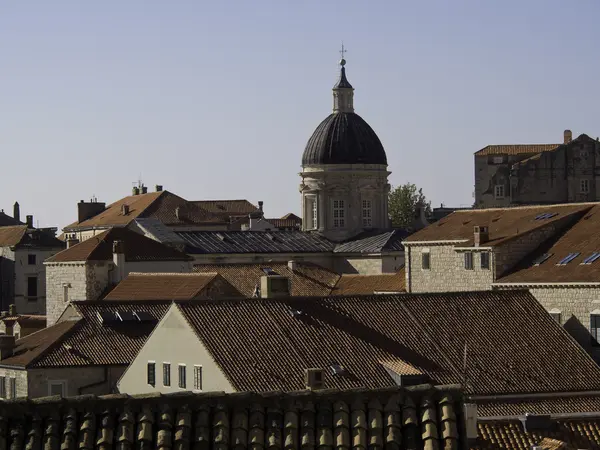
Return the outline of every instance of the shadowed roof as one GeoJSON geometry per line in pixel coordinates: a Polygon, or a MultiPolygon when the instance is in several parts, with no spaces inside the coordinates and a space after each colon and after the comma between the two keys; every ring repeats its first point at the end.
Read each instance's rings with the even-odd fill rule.
{"type": "Polygon", "coordinates": [[[538,153],[555,150],[562,144],[510,144],[508,145],[489,145],[480,150],[475,153],[476,156],[495,155],[512,155],[534,153],[538,153]]]}
{"type": "Polygon", "coordinates": [[[405,291],[405,272],[403,267],[399,272],[395,273],[374,275],[342,274],[331,294],[332,295],[368,295],[377,292],[386,292],[395,293],[405,291]]]}
{"type": "Polygon", "coordinates": [[[198,274],[200,273],[130,273],[127,277],[108,293],[104,299],[109,301],[116,300],[190,300],[198,297],[202,292],[218,275],[214,273],[198,274]]]}

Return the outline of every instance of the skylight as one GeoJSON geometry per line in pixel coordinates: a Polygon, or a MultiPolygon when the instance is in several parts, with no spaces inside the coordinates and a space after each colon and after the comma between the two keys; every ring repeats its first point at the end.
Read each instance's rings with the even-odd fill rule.
{"type": "Polygon", "coordinates": [[[581,254],[578,252],[572,252],[574,253],[570,253],[556,264],[559,265],[567,265],[567,264],[581,254]]]}
{"type": "Polygon", "coordinates": [[[134,312],[126,311],[117,311],[116,316],[123,322],[129,322],[136,321],[139,319],[132,313],[134,312]]]}
{"type": "Polygon", "coordinates": [[[337,376],[341,376],[346,374],[346,370],[339,364],[335,362],[333,362],[330,366],[330,367],[332,374],[337,376]]]}
{"type": "Polygon", "coordinates": [[[591,255],[584,259],[584,260],[581,264],[585,265],[589,265],[596,261],[596,260],[600,258],[600,252],[593,252],[591,255]]]}
{"type": "Polygon", "coordinates": [[[534,266],[538,266],[540,265],[552,256],[552,254],[551,253],[547,253],[542,255],[535,260],[533,264],[534,266]]]}
{"type": "Polygon", "coordinates": [[[278,273],[273,270],[273,269],[269,267],[265,267],[261,270],[267,275],[278,275],[278,273]]]}
{"type": "Polygon", "coordinates": [[[555,212],[553,213],[546,213],[540,214],[537,216],[536,216],[534,220],[543,220],[551,218],[559,214],[555,212]]]}

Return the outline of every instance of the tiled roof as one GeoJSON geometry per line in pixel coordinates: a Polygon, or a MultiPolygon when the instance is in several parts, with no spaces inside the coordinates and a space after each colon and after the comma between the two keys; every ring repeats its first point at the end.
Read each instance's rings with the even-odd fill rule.
{"type": "Polygon", "coordinates": [[[574,221],[591,208],[594,204],[586,203],[568,204],[503,208],[477,209],[454,212],[440,220],[412,234],[403,241],[408,244],[412,242],[447,241],[452,240],[463,241],[466,246],[473,244],[474,226],[488,226],[489,240],[485,245],[490,246],[498,245],[506,241],[552,223],[563,227],[568,225],[563,219],[569,216],[574,221]],[[557,214],[549,218],[535,219],[545,213],[557,214]]]}
{"type": "Polygon", "coordinates": [[[329,295],[339,278],[338,274],[315,264],[305,263],[297,263],[293,272],[286,263],[275,263],[251,264],[218,264],[194,265],[194,271],[204,273],[218,273],[241,293],[245,297],[252,297],[256,286],[260,284],[260,278],[266,274],[263,269],[270,268],[278,274],[289,278],[292,296],[324,296],[329,295]]]}
{"type": "Polygon", "coordinates": [[[0,402],[0,448],[16,450],[27,449],[91,449],[222,449],[253,450],[284,449],[288,450],[370,448],[409,449],[456,449],[465,447],[461,393],[454,387],[431,388],[427,385],[413,388],[396,387],[382,390],[276,392],[267,394],[239,393],[230,394],[216,393],[195,394],[187,392],[163,395],[157,394],[130,396],[118,394],[98,397],[91,395],[61,399],[53,398],[11,400],[0,402]]]}
{"type": "Polygon", "coordinates": [[[221,300],[176,303],[236,390],[293,390],[302,388],[304,371],[308,367],[329,368],[334,361],[347,370],[347,375],[337,376],[327,369],[324,379],[326,387],[337,388],[391,386],[395,381],[380,361],[406,363],[436,384],[460,383],[466,380],[465,392],[481,395],[595,390],[600,388],[600,369],[591,358],[548,314],[529,292],[512,290],[434,294],[408,294],[347,297],[221,300]],[[465,345],[468,356],[466,368],[464,363],[465,345]]]}
{"type": "Polygon", "coordinates": [[[108,293],[104,300],[188,300],[197,298],[206,287],[217,277],[216,273],[199,274],[195,273],[130,273],[127,277],[108,293]]]}
{"type": "Polygon", "coordinates": [[[513,155],[533,153],[539,153],[554,150],[562,144],[516,144],[514,145],[489,145],[480,150],[475,153],[476,156],[493,155],[513,155]]]}
{"type": "Polygon", "coordinates": [[[372,294],[376,292],[405,292],[405,271],[402,269],[397,273],[374,275],[366,275],[342,274],[331,294],[334,295],[365,295],[372,294]]]}
{"type": "Polygon", "coordinates": [[[364,232],[343,243],[337,244],[333,252],[338,253],[378,253],[384,251],[403,251],[402,241],[409,235],[405,230],[394,229],[385,231],[370,231],[364,232]]]}
{"type": "MultiPolygon", "coordinates": [[[[156,325],[156,321],[160,320],[169,307],[170,302],[161,301],[143,302],[136,301],[130,302],[82,301],[71,303],[81,317],[70,333],[60,340],[60,345],[56,345],[45,352],[37,358],[32,367],[48,367],[102,365],[129,365],[133,360],[145,341],[156,325]],[[130,322],[103,324],[98,314],[105,312],[116,312],[119,311],[127,312],[142,311],[147,313],[157,320],[146,322],[130,322]]],[[[65,322],[59,322],[56,326],[61,325],[66,327],[65,322]]]]}
{"type": "Polygon", "coordinates": [[[557,238],[543,245],[520,263],[512,273],[497,280],[498,283],[529,283],[600,282],[600,235],[598,231],[600,227],[600,204],[589,209],[585,215],[557,238]],[[565,265],[556,265],[571,253],[580,253],[573,259],[565,265]],[[583,264],[594,252],[599,252],[599,258],[589,264],[583,264]],[[545,255],[550,255],[547,259],[537,266],[534,264],[545,255]]]}
{"type": "Polygon", "coordinates": [[[30,334],[18,340],[12,356],[4,359],[0,360],[0,366],[28,367],[36,363],[46,353],[70,333],[72,329],[78,325],[76,321],[58,323],[52,326],[30,334]]]}
{"type": "Polygon", "coordinates": [[[212,200],[192,201],[190,202],[211,213],[227,213],[231,215],[245,215],[258,210],[258,207],[249,202],[248,200],[242,199],[238,200],[212,200]]]}
{"type": "Polygon", "coordinates": [[[0,321],[7,325],[12,326],[15,322],[19,322],[23,326],[36,326],[45,327],[46,322],[47,318],[43,315],[33,315],[23,314],[21,315],[16,315],[0,317],[0,321]]]}
{"type": "Polygon", "coordinates": [[[126,261],[188,261],[193,259],[184,253],[126,228],[112,228],[60,252],[45,261],[50,262],[93,261],[101,261],[112,260],[113,256],[113,242],[116,240],[124,241],[124,245],[126,261]]]}
{"type": "Polygon", "coordinates": [[[531,450],[535,444],[542,450],[562,450],[595,449],[600,448],[600,413],[593,417],[583,417],[554,419],[550,429],[525,431],[522,421],[517,419],[506,420],[478,421],[478,441],[470,445],[471,450],[531,450]]]}
{"type": "Polygon", "coordinates": [[[23,223],[8,215],[2,211],[0,211],[0,227],[7,226],[23,225],[23,223]]]}
{"type": "Polygon", "coordinates": [[[27,231],[27,225],[19,225],[17,226],[6,226],[0,227],[0,247],[14,246],[20,243],[27,231]]]}
{"type": "Polygon", "coordinates": [[[293,218],[289,219],[267,218],[265,220],[270,223],[277,228],[295,228],[300,229],[302,224],[302,220],[293,219],[293,218]]]}
{"type": "Polygon", "coordinates": [[[317,234],[295,231],[202,231],[176,232],[188,245],[187,253],[196,254],[213,254],[218,253],[223,254],[246,253],[307,253],[330,252],[334,249],[334,244],[317,234]]]}
{"type": "Polygon", "coordinates": [[[487,398],[479,398],[474,401],[477,405],[478,417],[493,417],[522,416],[529,414],[545,415],[589,413],[600,413],[600,394],[589,392],[578,392],[580,393],[556,394],[541,395],[531,396],[525,395],[505,398],[501,397],[487,398]]]}
{"type": "Polygon", "coordinates": [[[155,218],[167,225],[173,226],[217,222],[223,222],[218,218],[212,215],[195,204],[167,191],[161,191],[143,194],[127,196],[107,206],[105,210],[97,215],[80,223],[75,222],[63,228],[67,231],[97,227],[125,226],[138,217],[147,218],[155,218]],[[123,205],[128,205],[130,211],[125,215],[122,210],[123,205]],[[179,218],[176,212],[176,208],[179,208],[179,218]]]}
{"type": "Polygon", "coordinates": [[[281,217],[281,219],[282,219],[288,220],[286,219],[292,219],[301,222],[302,220],[302,218],[293,213],[288,213],[281,217]]]}

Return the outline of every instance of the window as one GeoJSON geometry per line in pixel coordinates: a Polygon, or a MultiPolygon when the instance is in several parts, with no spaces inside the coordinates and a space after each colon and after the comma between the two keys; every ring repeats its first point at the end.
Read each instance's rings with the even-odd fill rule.
{"type": "Polygon", "coordinates": [[[194,389],[197,390],[202,390],[202,366],[196,366],[198,365],[194,366],[194,389]]]}
{"type": "Polygon", "coordinates": [[[12,377],[10,378],[9,379],[9,384],[10,398],[14,398],[13,399],[17,397],[16,382],[16,378],[12,377]]]}
{"type": "Polygon", "coordinates": [[[423,250],[421,254],[422,264],[422,269],[425,270],[429,270],[430,268],[430,254],[429,250],[423,250]]]}
{"type": "Polygon", "coordinates": [[[186,388],[186,365],[182,364],[180,364],[178,368],[179,370],[179,388],[186,388]]]}
{"type": "Polygon", "coordinates": [[[580,180],[580,193],[585,194],[589,193],[590,190],[589,181],[588,179],[584,179],[580,180]]]}
{"type": "Polygon", "coordinates": [[[48,395],[52,396],[56,396],[57,395],[62,397],[66,396],[66,382],[64,381],[49,381],[48,384],[48,395]]]}
{"type": "Polygon", "coordinates": [[[313,197],[312,202],[312,228],[317,230],[318,226],[318,216],[317,199],[313,197]]]}
{"type": "Polygon", "coordinates": [[[493,164],[502,164],[504,161],[504,157],[502,156],[494,156],[493,159],[493,164]]]}
{"type": "Polygon", "coordinates": [[[565,257],[559,261],[556,265],[562,265],[560,266],[566,265],[570,262],[576,258],[580,255],[580,252],[573,252],[575,253],[570,253],[565,257]]]}
{"type": "Polygon", "coordinates": [[[147,367],[147,383],[150,385],[155,386],[156,380],[156,366],[155,362],[148,362],[147,367]]]}
{"type": "Polygon", "coordinates": [[[480,255],[480,261],[481,269],[490,269],[490,253],[488,252],[482,252],[480,255]]]}
{"type": "Polygon", "coordinates": [[[37,282],[38,281],[37,276],[31,276],[27,278],[27,296],[30,297],[37,297],[38,293],[38,289],[37,282]]]}
{"type": "Polygon", "coordinates": [[[561,324],[561,314],[562,313],[553,311],[549,313],[552,319],[556,321],[559,324],[561,324]]]}
{"type": "Polygon", "coordinates": [[[2,376],[0,378],[0,398],[6,398],[6,377],[2,376]]]}
{"type": "Polygon", "coordinates": [[[166,386],[170,386],[171,384],[171,367],[170,363],[163,363],[163,385],[166,386]]]}
{"type": "Polygon", "coordinates": [[[598,341],[600,337],[600,315],[596,314],[591,314],[590,317],[590,333],[591,337],[592,345],[597,346],[599,345],[598,341]]]}
{"type": "Polygon", "coordinates": [[[334,228],[341,228],[345,227],[345,205],[344,200],[333,200],[333,214],[334,228]]]}
{"type": "Polygon", "coordinates": [[[28,254],[28,265],[36,265],[36,255],[34,254],[28,254]]]}
{"type": "Polygon", "coordinates": [[[362,213],[363,227],[371,227],[372,225],[372,204],[371,200],[363,200],[362,203],[362,213]]]}
{"type": "Polygon", "coordinates": [[[496,185],[494,191],[494,195],[496,199],[503,199],[505,196],[505,189],[504,185],[496,185]]]}
{"type": "Polygon", "coordinates": [[[469,270],[473,270],[473,253],[471,252],[465,252],[464,255],[464,265],[465,269],[469,270]]]}
{"type": "Polygon", "coordinates": [[[308,218],[307,225],[310,229],[317,229],[318,227],[317,204],[317,200],[316,196],[306,196],[306,214],[308,218]]]}

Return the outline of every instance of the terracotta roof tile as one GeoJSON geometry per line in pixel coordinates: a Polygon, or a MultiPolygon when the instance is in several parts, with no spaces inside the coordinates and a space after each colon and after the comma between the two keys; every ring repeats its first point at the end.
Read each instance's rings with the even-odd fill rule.
{"type": "Polygon", "coordinates": [[[72,321],[58,323],[52,326],[30,334],[16,341],[16,346],[14,350],[13,356],[0,360],[0,366],[28,367],[32,365],[64,338],[78,325],[77,321],[72,321]]]}
{"type": "Polygon", "coordinates": [[[366,275],[342,274],[331,294],[334,295],[357,295],[372,294],[382,292],[396,293],[405,291],[405,273],[403,269],[397,273],[376,275],[366,275]]]}
{"type": "Polygon", "coordinates": [[[233,215],[245,215],[258,210],[259,208],[247,200],[243,199],[237,200],[210,200],[192,201],[190,202],[209,212],[214,213],[225,213],[233,215]]]}
{"type": "Polygon", "coordinates": [[[506,420],[482,421],[478,422],[478,437],[477,442],[470,445],[471,450],[531,450],[535,444],[543,450],[556,450],[596,449],[600,447],[600,417],[578,417],[578,418],[553,419],[551,429],[525,431],[521,420],[506,420]]]}
{"type": "Polygon", "coordinates": [[[184,302],[176,303],[214,359],[237,390],[294,390],[303,388],[304,370],[308,367],[325,367],[325,386],[335,388],[391,386],[395,382],[381,362],[390,358],[406,363],[437,384],[459,383],[467,379],[466,392],[482,395],[518,393],[595,390],[600,388],[600,368],[550,316],[529,292],[512,290],[435,294],[412,294],[347,297],[224,300],[184,302]],[[335,361],[348,371],[347,376],[335,376],[328,368],[335,361]],[[465,345],[470,356],[464,372],[465,345]]]}
{"type": "Polygon", "coordinates": [[[0,449],[42,448],[47,449],[70,448],[93,449],[223,449],[254,450],[282,448],[289,450],[337,448],[342,449],[355,448],[430,449],[436,448],[453,449],[464,448],[466,441],[461,425],[464,421],[461,394],[456,387],[440,387],[420,386],[411,388],[395,387],[383,390],[307,391],[288,393],[275,392],[266,394],[242,393],[212,393],[196,394],[185,392],[168,395],[110,395],[99,397],[91,395],[62,399],[11,400],[0,402],[0,421],[2,427],[0,449]]]}
{"type": "Polygon", "coordinates": [[[590,203],[575,204],[549,205],[505,208],[477,209],[460,211],[456,211],[406,238],[404,242],[408,244],[412,242],[449,241],[464,241],[464,246],[473,245],[474,226],[487,226],[489,231],[489,240],[485,245],[492,246],[501,244],[508,240],[551,224],[560,228],[569,225],[568,220],[576,220],[595,205],[590,203]],[[540,219],[535,219],[545,213],[556,214],[550,218],[540,219]],[[563,220],[568,217],[567,222],[563,220]]]}
{"type": "MultiPolygon", "coordinates": [[[[129,365],[133,360],[152,331],[169,307],[170,302],[160,301],[142,302],[138,301],[128,302],[83,301],[71,303],[82,318],[69,334],[60,338],[60,344],[48,349],[39,356],[32,367],[49,367],[103,365],[129,365]],[[144,311],[156,320],[147,322],[114,322],[103,324],[99,314],[118,311],[129,312],[144,311]]],[[[59,322],[56,326],[61,325],[66,327],[65,322],[59,322]]]]}
{"type": "Polygon", "coordinates": [[[124,242],[126,261],[188,261],[193,259],[184,253],[126,228],[112,228],[60,252],[45,261],[50,262],[93,261],[101,261],[112,260],[113,256],[113,241],[120,240],[124,242]]]}
{"type": "Polygon", "coordinates": [[[523,396],[503,398],[491,398],[487,399],[483,398],[476,400],[478,416],[483,417],[518,416],[523,416],[528,413],[531,414],[549,414],[553,415],[560,414],[589,413],[600,412],[600,395],[590,392],[578,392],[580,393],[558,394],[552,394],[545,396],[523,396]]]}
{"type": "Polygon", "coordinates": [[[571,227],[551,241],[543,245],[520,263],[512,273],[497,280],[498,283],[527,283],[600,282],[600,235],[598,231],[600,227],[600,203],[591,208],[575,223],[571,227]],[[579,254],[564,266],[557,264],[571,253],[579,254]],[[582,263],[591,257],[594,253],[598,253],[599,258],[588,264],[582,263]],[[549,256],[540,265],[534,265],[537,261],[543,259],[545,254],[549,256]]]}
{"type": "Polygon", "coordinates": [[[188,300],[200,297],[203,290],[218,276],[217,273],[197,274],[199,273],[130,273],[127,277],[108,293],[104,300],[180,300],[188,300]]]}
{"type": "Polygon", "coordinates": [[[305,263],[297,263],[296,270],[292,271],[286,263],[265,263],[263,264],[211,264],[194,266],[194,271],[201,273],[218,273],[245,297],[252,297],[256,286],[260,284],[261,277],[265,275],[263,269],[270,268],[278,274],[289,278],[291,286],[291,296],[324,296],[329,295],[339,278],[338,274],[315,264],[305,263]]]}
{"type": "Polygon", "coordinates": [[[475,153],[476,156],[493,155],[513,155],[545,152],[554,150],[562,144],[515,144],[513,145],[489,145],[480,150],[475,153]]]}
{"type": "Polygon", "coordinates": [[[4,226],[0,227],[0,247],[14,246],[20,243],[27,231],[27,225],[18,225],[16,226],[4,226]]]}

